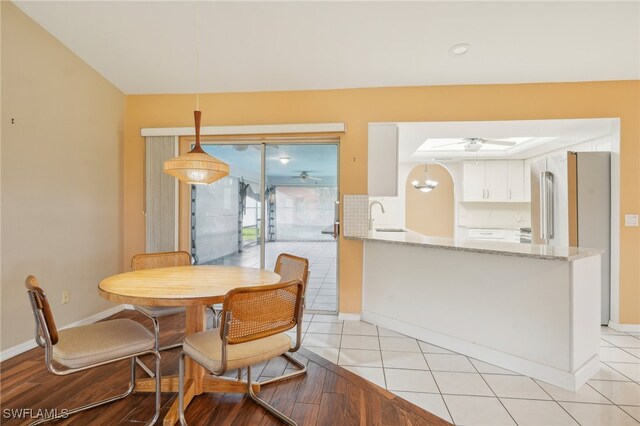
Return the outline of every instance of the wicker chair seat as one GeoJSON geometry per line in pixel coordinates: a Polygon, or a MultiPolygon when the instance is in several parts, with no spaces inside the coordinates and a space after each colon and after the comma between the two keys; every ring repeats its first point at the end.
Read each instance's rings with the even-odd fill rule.
{"type": "Polygon", "coordinates": [[[137,305],[133,307],[138,311],[148,316],[157,318],[162,317],[173,315],[179,313],[185,312],[187,308],[181,307],[171,307],[149,306],[141,306],[137,305]]]}
{"type": "MultiPolygon", "coordinates": [[[[280,333],[271,336],[247,342],[227,346],[227,370],[241,368],[262,362],[286,353],[291,347],[292,340],[286,333],[280,333]]],[[[218,329],[193,334],[186,336],[183,343],[183,352],[210,371],[218,371],[221,367],[222,340],[218,329]]]]}
{"type": "Polygon", "coordinates": [[[53,360],[62,365],[69,368],[81,368],[86,366],[127,356],[147,350],[153,350],[155,346],[155,339],[153,334],[140,324],[128,319],[116,319],[108,321],[81,326],[59,331],[59,339],[57,344],[53,346],[53,360]]]}

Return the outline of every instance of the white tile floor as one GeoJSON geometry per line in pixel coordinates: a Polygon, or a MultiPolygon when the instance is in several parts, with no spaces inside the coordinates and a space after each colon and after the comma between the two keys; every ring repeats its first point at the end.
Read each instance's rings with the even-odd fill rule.
{"type": "Polygon", "coordinates": [[[335,315],[305,314],[303,346],[317,354],[349,370],[411,402],[457,425],[640,425],[640,334],[622,333],[603,326],[601,342],[601,370],[577,392],[571,392],[444,349],[364,322],[338,320],[335,315]]]}
{"type": "MultiPolygon", "coordinates": [[[[337,312],[337,272],[336,261],[337,245],[335,241],[318,241],[314,242],[265,242],[265,269],[273,270],[277,256],[281,253],[287,253],[308,259],[310,275],[306,295],[306,310],[317,311],[337,312]]],[[[221,260],[223,264],[260,268],[259,245],[246,247],[244,252],[228,256],[221,260]]]]}

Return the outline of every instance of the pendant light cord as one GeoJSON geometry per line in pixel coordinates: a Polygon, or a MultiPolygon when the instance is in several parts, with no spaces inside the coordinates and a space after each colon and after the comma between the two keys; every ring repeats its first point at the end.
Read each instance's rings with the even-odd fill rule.
{"type": "Polygon", "coordinates": [[[199,110],[199,85],[200,73],[199,69],[200,39],[200,21],[199,17],[200,13],[200,2],[197,2],[196,7],[196,110],[200,111],[199,110]]]}

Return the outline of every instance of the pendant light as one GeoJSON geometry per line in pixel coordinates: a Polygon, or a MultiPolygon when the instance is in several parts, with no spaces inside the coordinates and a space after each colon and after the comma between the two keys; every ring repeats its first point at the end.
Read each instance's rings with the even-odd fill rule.
{"type": "MultiPolygon", "coordinates": [[[[199,109],[199,92],[196,95],[196,110],[194,111],[195,133],[195,145],[191,151],[187,153],[164,162],[164,172],[173,176],[185,183],[190,184],[209,184],[229,175],[229,165],[214,157],[206,153],[201,147],[200,140],[201,112],[199,109]]],[[[196,12],[196,85],[199,89],[199,14],[196,12]]]]}
{"type": "Polygon", "coordinates": [[[164,163],[164,172],[169,174],[188,184],[209,184],[229,175],[229,166],[220,160],[208,154],[200,146],[200,137],[201,111],[197,110],[194,113],[196,141],[194,148],[190,152],[169,160],[164,163]]]}
{"type": "Polygon", "coordinates": [[[428,172],[428,167],[425,163],[424,174],[424,181],[422,182],[415,180],[411,182],[412,186],[416,189],[422,192],[426,193],[431,191],[437,187],[438,183],[437,181],[429,179],[428,172]]]}

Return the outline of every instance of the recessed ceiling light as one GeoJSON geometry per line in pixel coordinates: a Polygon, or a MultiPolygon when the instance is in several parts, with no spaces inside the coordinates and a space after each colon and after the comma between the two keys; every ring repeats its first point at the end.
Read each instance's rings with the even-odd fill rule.
{"type": "Polygon", "coordinates": [[[279,160],[282,164],[288,164],[290,160],[290,157],[280,157],[279,160]]]}
{"type": "Polygon", "coordinates": [[[470,48],[470,45],[466,43],[461,43],[459,44],[454,45],[449,49],[449,53],[453,55],[460,56],[461,56],[467,53],[470,48]]]}

